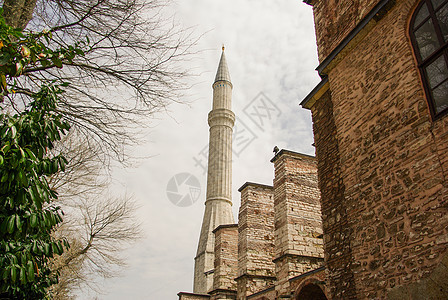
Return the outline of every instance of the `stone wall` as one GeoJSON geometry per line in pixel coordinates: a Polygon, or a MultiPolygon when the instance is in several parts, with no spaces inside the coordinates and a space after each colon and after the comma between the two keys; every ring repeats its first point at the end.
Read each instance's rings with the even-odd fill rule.
{"type": "Polygon", "coordinates": [[[277,279],[276,286],[277,297],[289,292],[289,279],[296,276],[321,266],[323,261],[321,212],[320,203],[320,195],[317,184],[317,174],[316,161],[313,157],[281,149],[272,160],[275,169],[274,188],[275,247],[274,258],[277,279]]]}
{"type": "MultiPolygon", "coordinates": [[[[446,173],[448,169],[448,116],[432,121],[430,115],[409,38],[407,24],[418,0],[396,0],[395,5],[391,7],[342,59],[328,71],[330,92],[315,103],[312,109],[319,170],[326,256],[332,298],[386,298],[388,291],[414,286],[409,295],[419,290],[415,285],[433,282],[428,280],[440,266],[448,245],[447,182],[446,173]]],[[[332,15],[326,1],[316,1],[314,8],[321,61],[342,37],[334,38],[324,36],[340,18],[332,15]],[[328,21],[318,21],[327,15],[328,21]]],[[[350,20],[360,20],[366,13],[353,9],[350,20]]],[[[446,284],[436,286],[443,298],[447,290],[446,284]]],[[[371,7],[372,1],[357,1],[358,6],[371,7]]],[[[349,30],[343,30],[343,36],[349,30]]],[[[342,3],[355,1],[338,1],[342,3]]]]}
{"type": "Polygon", "coordinates": [[[246,299],[246,296],[259,292],[274,284],[275,280],[275,266],[272,261],[274,254],[274,196],[273,187],[254,183],[245,183],[239,190],[241,193],[241,205],[239,210],[238,227],[239,234],[238,249],[238,299],[246,299]]]}
{"type": "Polygon", "coordinates": [[[317,43],[319,45],[318,50],[319,61],[322,62],[335,48],[359,22],[374,6],[380,0],[312,0],[314,16],[315,28],[317,43]]]}
{"type": "Polygon", "coordinates": [[[353,298],[355,293],[353,274],[350,264],[353,260],[350,239],[344,237],[350,236],[350,229],[348,225],[347,207],[344,196],[345,189],[341,172],[339,147],[336,128],[333,116],[333,107],[331,99],[331,95],[328,90],[316,103],[312,110],[314,135],[318,164],[319,186],[321,193],[322,219],[325,257],[330,293],[337,299],[346,299],[353,298]]]}
{"type": "Polygon", "coordinates": [[[219,225],[213,232],[215,235],[215,254],[213,278],[213,289],[209,294],[211,295],[211,299],[236,299],[236,283],[235,279],[237,275],[238,261],[238,224],[231,224],[227,225],[219,225]]]}

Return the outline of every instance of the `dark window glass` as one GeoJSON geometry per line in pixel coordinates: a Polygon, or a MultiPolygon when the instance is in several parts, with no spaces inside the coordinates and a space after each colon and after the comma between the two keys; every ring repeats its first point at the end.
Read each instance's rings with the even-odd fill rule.
{"type": "Polygon", "coordinates": [[[433,95],[435,103],[436,113],[440,113],[447,109],[448,107],[448,82],[446,81],[433,90],[433,95]]]}
{"type": "Polygon", "coordinates": [[[429,80],[430,87],[431,89],[436,87],[445,80],[447,79],[448,75],[447,65],[446,65],[444,56],[440,56],[433,62],[426,67],[426,73],[429,80]]]}
{"type": "Polygon", "coordinates": [[[417,58],[424,85],[429,107],[433,118],[437,118],[448,113],[448,0],[423,0],[416,10],[410,25],[410,35],[417,58]]]}
{"type": "Polygon", "coordinates": [[[431,0],[432,6],[433,4],[434,9],[438,9],[440,6],[442,4],[447,1],[445,0],[431,0]]]}
{"type": "Polygon", "coordinates": [[[439,48],[439,42],[431,19],[428,19],[420,28],[415,31],[415,37],[417,41],[419,51],[422,59],[426,59],[430,55],[437,49],[439,48]]]}
{"type": "Polygon", "coordinates": [[[426,5],[423,5],[420,9],[418,13],[416,15],[414,23],[415,23],[415,26],[419,26],[422,22],[425,19],[429,16],[429,12],[428,9],[426,5]]]}
{"type": "Polygon", "coordinates": [[[438,10],[436,14],[438,22],[439,25],[445,42],[446,41],[448,40],[448,3],[446,4],[438,10]]]}

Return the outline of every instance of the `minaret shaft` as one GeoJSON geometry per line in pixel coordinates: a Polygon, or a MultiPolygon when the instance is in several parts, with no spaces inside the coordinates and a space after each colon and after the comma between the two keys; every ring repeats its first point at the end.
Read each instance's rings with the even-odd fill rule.
{"type": "Polygon", "coordinates": [[[213,86],[213,105],[208,117],[208,121],[210,128],[209,135],[209,150],[207,184],[207,190],[204,215],[195,263],[194,289],[194,293],[201,293],[205,294],[211,290],[213,282],[214,256],[214,235],[213,231],[217,226],[225,224],[234,224],[232,209],[232,139],[235,116],[231,109],[231,101],[232,87],[224,54],[223,51],[213,86]]]}

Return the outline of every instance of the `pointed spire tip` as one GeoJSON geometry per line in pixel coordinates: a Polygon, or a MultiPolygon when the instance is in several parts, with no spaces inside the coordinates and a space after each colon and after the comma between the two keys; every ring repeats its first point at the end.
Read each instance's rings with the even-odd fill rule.
{"type": "Polygon", "coordinates": [[[220,61],[218,67],[217,74],[216,72],[215,81],[213,82],[222,81],[226,81],[231,82],[229,73],[225,56],[224,51],[224,44],[222,47],[223,52],[222,52],[220,61]]]}

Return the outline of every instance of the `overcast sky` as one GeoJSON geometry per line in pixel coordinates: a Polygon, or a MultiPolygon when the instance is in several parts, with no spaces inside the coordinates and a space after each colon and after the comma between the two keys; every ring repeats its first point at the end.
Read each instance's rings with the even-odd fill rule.
{"type": "MultiPolygon", "coordinates": [[[[211,108],[212,98],[212,85],[221,53],[222,42],[226,47],[226,56],[233,86],[233,110],[236,114],[238,134],[234,143],[233,170],[233,209],[236,222],[240,200],[238,188],[248,181],[272,185],[273,167],[269,161],[273,156],[273,146],[303,153],[314,155],[311,118],[309,111],[301,108],[299,103],[319,81],[315,68],[318,64],[311,7],[298,0],[237,0],[217,1],[193,0],[185,1],[177,0],[169,9],[182,27],[195,26],[196,35],[207,33],[198,41],[197,50],[202,50],[193,61],[184,62],[198,75],[186,98],[190,105],[175,104],[169,107],[169,112],[159,115],[150,125],[145,144],[133,150],[137,155],[151,157],[141,161],[137,168],[116,171],[116,179],[129,194],[134,194],[140,206],[137,217],[142,221],[145,237],[126,253],[129,265],[121,277],[105,280],[106,294],[100,295],[99,299],[176,299],[179,291],[192,292],[194,260],[204,208],[206,177],[201,164],[205,165],[206,160],[203,151],[208,145],[207,115],[211,108]],[[167,185],[172,177],[181,173],[190,174],[198,179],[201,190],[198,200],[187,207],[175,206],[167,196],[167,185]]],[[[179,194],[186,193],[186,189],[180,189],[179,194]]]]}

